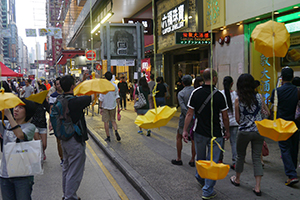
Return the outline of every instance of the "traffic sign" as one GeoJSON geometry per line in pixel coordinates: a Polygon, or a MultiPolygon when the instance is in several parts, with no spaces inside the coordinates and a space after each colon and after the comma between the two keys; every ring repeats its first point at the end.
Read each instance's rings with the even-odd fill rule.
{"type": "Polygon", "coordinates": [[[96,67],[97,70],[101,70],[102,68],[102,67],[99,63],[96,67]]]}
{"type": "Polygon", "coordinates": [[[85,52],[87,53],[85,55],[88,60],[93,61],[91,60],[96,60],[96,52],[93,50],[89,50],[85,52]]]}

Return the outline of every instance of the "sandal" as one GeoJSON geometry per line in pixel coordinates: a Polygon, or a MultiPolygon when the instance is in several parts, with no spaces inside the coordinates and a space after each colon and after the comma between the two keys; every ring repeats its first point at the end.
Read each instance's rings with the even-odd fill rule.
{"type": "Polygon", "coordinates": [[[256,192],[254,188],[253,191],[256,195],[257,196],[262,196],[262,192],[261,191],[257,192],[256,192]]]}
{"type": "Polygon", "coordinates": [[[232,176],[230,179],[230,182],[235,186],[240,186],[240,183],[236,183],[235,180],[236,182],[236,176],[232,176]]]}

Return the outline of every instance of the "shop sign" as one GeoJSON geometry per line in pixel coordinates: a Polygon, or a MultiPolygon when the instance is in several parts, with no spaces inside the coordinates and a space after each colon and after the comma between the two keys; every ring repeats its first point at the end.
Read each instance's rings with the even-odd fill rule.
{"type": "Polygon", "coordinates": [[[188,6],[187,1],[184,2],[176,6],[170,10],[166,12],[161,15],[161,34],[164,35],[170,33],[171,33],[188,25],[188,6]]]}
{"type": "Polygon", "coordinates": [[[142,18],[124,18],[124,23],[131,23],[133,24],[137,22],[141,23],[144,27],[144,34],[147,35],[152,35],[153,33],[153,21],[152,19],[142,18]]]}
{"type": "Polygon", "coordinates": [[[176,36],[175,34],[176,40],[176,44],[210,44],[211,40],[211,34],[207,32],[203,33],[204,32],[176,32],[176,36]]]}

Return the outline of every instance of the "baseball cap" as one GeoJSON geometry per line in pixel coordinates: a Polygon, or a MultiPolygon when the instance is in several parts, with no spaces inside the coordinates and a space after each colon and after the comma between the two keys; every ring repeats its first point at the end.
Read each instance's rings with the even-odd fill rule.
{"type": "Polygon", "coordinates": [[[283,67],[285,68],[282,68],[281,72],[281,76],[283,81],[291,81],[293,78],[294,72],[292,68],[288,67],[283,67]]]}

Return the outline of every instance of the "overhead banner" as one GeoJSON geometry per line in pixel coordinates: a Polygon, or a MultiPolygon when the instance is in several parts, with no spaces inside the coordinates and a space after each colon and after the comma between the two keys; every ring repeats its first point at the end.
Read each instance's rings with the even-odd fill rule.
{"type": "Polygon", "coordinates": [[[10,29],[2,29],[1,34],[2,37],[11,37],[11,33],[10,29]]]}
{"type": "Polygon", "coordinates": [[[62,32],[60,28],[55,28],[52,27],[48,28],[44,28],[38,29],[39,31],[39,36],[54,36],[55,39],[59,39],[62,38],[62,32]]]}
{"type": "Polygon", "coordinates": [[[26,33],[26,37],[36,37],[37,36],[36,29],[25,29],[26,33]]]}

